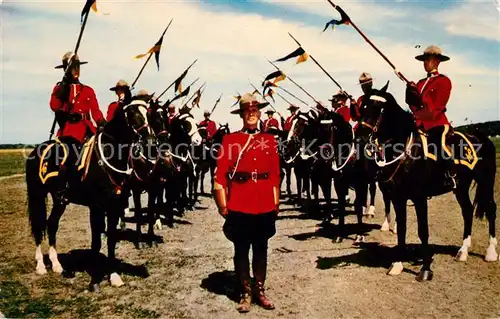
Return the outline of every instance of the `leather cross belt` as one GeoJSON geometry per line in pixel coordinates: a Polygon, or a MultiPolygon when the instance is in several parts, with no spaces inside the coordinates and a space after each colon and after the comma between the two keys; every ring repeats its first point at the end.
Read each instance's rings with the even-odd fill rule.
{"type": "Polygon", "coordinates": [[[269,175],[269,173],[246,172],[236,172],[233,177],[232,180],[239,183],[245,183],[251,180],[255,182],[257,182],[257,180],[263,180],[268,179],[269,175]]]}

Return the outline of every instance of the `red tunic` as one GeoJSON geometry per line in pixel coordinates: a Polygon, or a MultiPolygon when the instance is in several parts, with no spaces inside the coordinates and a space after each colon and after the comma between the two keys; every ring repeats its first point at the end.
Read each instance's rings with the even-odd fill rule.
{"type": "Polygon", "coordinates": [[[251,214],[258,214],[270,212],[278,209],[275,200],[274,188],[275,186],[279,195],[280,171],[280,160],[277,151],[277,143],[273,135],[265,133],[259,133],[252,135],[240,131],[223,136],[223,138],[220,152],[221,156],[217,160],[217,167],[215,175],[215,182],[221,185],[227,192],[227,209],[233,211],[251,214]],[[237,162],[236,172],[256,172],[257,174],[268,173],[268,179],[263,179],[251,180],[243,183],[233,181],[228,185],[229,180],[228,173],[233,172],[230,168],[235,167],[237,162]],[[243,151],[240,160],[237,161],[240,153],[250,137],[251,139],[247,148],[243,151]]]}
{"type": "Polygon", "coordinates": [[[91,87],[81,84],[71,84],[69,98],[69,100],[63,103],[56,96],[56,92],[59,90],[60,86],[56,85],[53,90],[50,100],[50,106],[53,111],[62,111],[81,114],[83,118],[81,121],[74,123],[66,122],[64,126],[63,133],[60,128],[56,136],[70,136],[83,143],[83,141],[89,128],[92,133],[96,133],[96,128],[90,119],[90,112],[94,121],[98,122],[104,119],[104,117],[99,107],[94,91],[91,87]],[[69,107],[70,102],[73,102],[73,106],[70,111],[69,107]]]}
{"type": "Polygon", "coordinates": [[[217,130],[216,124],[214,121],[210,120],[204,120],[199,123],[200,128],[201,127],[206,127],[207,131],[207,139],[210,139],[216,134],[217,130]]]}
{"type": "Polygon", "coordinates": [[[283,128],[284,131],[290,131],[293,123],[293,121],[295,118],[295,114],[290,115],[285,121],[283,128]]]}
{"type": "Polygon", "coordinates": [[[350,122],[351,118],[350,113],[350,108],[344,105],[336,109],[335,112],[339,114],[343,117],[346,122],[350,122]]]}
{"type": "Polygon", "coordinates": [[[114,116],[114,114],[119,105],[119,103],[120,102],[116,101],[109,104],[107,112],[107,116],[106,119],[108,122],[112,120],[114,116]]]}
{"type": "Polygon", "coordinates": [[[279,129],[279,124],[277,120],[278,119],[272,118],[270,119],[266,119],[264,122],[264,126],[263,131],[266,132],[272,127],[279,129]]]}
{"type": "Polygon", "coordinates": [[[420,111],[414,106],[409,106],[415,115],[417,124],[419,126],[423,126],[423,128],[426,132],[434,127],[450,124],[445,114],[447,102],[448,102],[451,92],[452,86],[450,79],[444,75],[434,72],[430,77],[422,79],[417,83],[417,88],[421,95],[421,98],[423,107],[420,111]]]}

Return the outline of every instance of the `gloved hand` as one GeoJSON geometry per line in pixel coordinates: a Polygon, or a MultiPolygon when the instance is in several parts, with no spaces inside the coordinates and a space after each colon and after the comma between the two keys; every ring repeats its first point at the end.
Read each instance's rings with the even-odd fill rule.
{"type": "Polygon", "coordinates": [[[58,99],[64,103],[68,101],[69,99],[70,92],[71,86],[69,82],[68,80],[67,82],[66,75],[64,79],[58,86],[58,88],[55,94],[58,99]]]}
{"type": "Polygon", "coordinates": [[[104,129],[104,127],[107,123],[107,121],[103,119],[102,119],[97,122],[98,128],[97,126],[97,130],[100,134],[104,129]]]}
{"type": "Polygon", "coordinates": [[[55,112],[55,117],[57,124],[58,122],[59,127],[62,127],[67,120],[68,118],[68,113],[60,110],[55,112]]]}
{"type": "Polygon", "coordinates": [[[405,102],[410,106],[416,107],[417,109],[421,109],[422,107],[422,103],[420,94],[415,84],[416,83],[411,82],[407,84],[407,86],[405,96],[405,102]]]}

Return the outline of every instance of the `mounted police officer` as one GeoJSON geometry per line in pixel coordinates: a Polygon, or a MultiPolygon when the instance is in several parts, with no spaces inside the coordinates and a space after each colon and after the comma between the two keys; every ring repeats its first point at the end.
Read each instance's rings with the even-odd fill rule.
{"type": "Polygon", "coordinates": [[[348,98],[346,93],[343,92],[345,91],[339,91],[339,92],[331,97],[333,98],[328,100],[331,101],[332,108],[334,112],[340,114],[344,119],[347,123],[349,123],[351,119],[350,110],[348,106],[346,104],[348,98]]]}
{"type": "Polygon", "coordinates": [[[217,129],[215,121],[211,120],[210,119],[210,112],[206,109],[203,114],[204,118],[204,120],[199,123],[197,127],[202,127],[206,128],[207,134],[207,140],[211,140],[216,133],[217,129]]]}
{"type": "Polygon", "coordinates": [[[278,120],[273,117],[275,111],[271,110],[269,110],[265,112],[268,116],[268,117],[263,123],[263,131],[265,132],[269,132],[272,130],[276,131],[279,130],[279,124],[278,120]]]}
{"type": "Polygon", "coordinates": [[[62,69],[66,71],[62,82],[57,83],[52,92],[50,100],[50,107],[55,113],[56,119],[60,127],[57,136],[60,141],[68,146],[68,157],[64,163],[60,165],[58,180],[62,183],[61,189],[56,196],[64,204],[69,204],[69,199],[68,195],[69,187],[68,180],[75,168],[77,156],[75,147],[79,148],[87,137],[96,133],[96,128],[91,121],[91,117],[100,128],[106,124],[104,117],[100,109],[93,89],[79,81],[80,73],[80,65],[88,63],[80,61],[79,57],[72,52],[68,52],[62,56],[62,64],[55,67],[57,69],[62,69]]]}
{"type": "Polygon", "coordinates": [[[416,120],[417,126],[427,133],[429,141],[429,145],[433,145],[437,151],[437,156],[438,166],[445,171],[445,186],[455,186],[455,182],[452,176],[453,161],[448,154],[444,154],[443,144],[447,135],[450,130],[450,124],[445,113],[447,104],[450,97],[452,86],[450,79],[446,76],[439,73],[438,68],[441,62],[447,61],[451,58],[442,54],[441,48],[435,45],[431,45],[424,50],[423,54],[416,56],[415,59],[422,62],[427,75],[416,84],[412,82],[407,85],[406,94],[406,101],[414,114],[416,120]]]}
{"type": "Polygon", "coordinates": [[[294,118],[295,119],[297,111],[300,108],[292,104],[286,109],[289,110],[291,114],[290,116],[286,118],[286,120],[282,123],[283,131],[289,132],[291,129],[293,122],[294,118]]]}
{"type": "Polygon", "coordinates": [[[274,305],[267,297],[264,292],[264,286],[267,270],[267,257],[268,241],[276,232],[275,224],[279,205],[280,161],[277,149],[277,143],[273,135],[260,132],[257,128],[261,113],[260,109],[269,104],[260,102],[251,94],[246,93],[240,100],[238,108],[230,113],[239,114],[243,121],[243,130],[223,136],[221,155],[217,162],[214,189],[214,197],[220,213],[226,220],[223,229],[226,236],[235,246],[234,265],[241,289],[241,299],[237,308],[238,312],[249,312],[252,299],[252,288],[250,282],[250,272],[249,251],[252,246],[253,258],[252,266],[256,285],[253,290],[253,296],[258,303],[266,309],[274,309],[274,305]]]}
{"type": "MultiPolygon", "coordinates": [[[[358,121],[362,117],[362,113],[365,106],[371,94],[373,87],[373,80],[372,75],[364,71],[359,78],[359,83],[364,94],[360,96],[357,100],[351,100],[351,117],[353,121],[358,121]]],[[[356,123],[355,129],[358,127],[356,123]]]]}
{"type": "Polygon", "coordinates": [[[111,121],[114,116],[116,109],[120,106],[122,107],[130,103],[132,98],[129,85],[125,80],[119,80],[115,86],[109,89],[110,91],[114,91],[118,98],[117,101],[111,103],[108,107],[106,121],[111,121]]]}

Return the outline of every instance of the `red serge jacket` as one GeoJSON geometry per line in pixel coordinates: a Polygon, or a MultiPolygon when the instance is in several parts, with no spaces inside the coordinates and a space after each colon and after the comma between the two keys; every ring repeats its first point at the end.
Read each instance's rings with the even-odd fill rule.
{"type": "Polygon", "coordinates": [[[349,123],[351,119],[350,112],[350,108],[344,105],[336,109],[335,112],[339,114],[343,117],[345,121],[349,123]]]}
{"type": "Polygon", "coordinates": [[[71,123],[68,120],[64,126],[63,132],[59,129],[57,136],[70,136],[81,142],[83,142],[88,128],[92,133],[96,133],[96,129],[90,118],[90,112],[94,121],[98,122],[104,119],[104,117],[99,107],[94,91],[91,87],[79,83],[77,84],[71,84],[70,89],[69,100],[64,102],[64,103],[56,97],[56,93],[61,87],[58,85],[55,86],[51,95],[50,102],[50,106],[53,111],[62,111],[79,114],[83,117],[81,121],[71,123]],[[74,105],[69,109],[70,102],[74,105]]]}
{"type": "Polygon", "coordinates": [[[275,211],[278,207],[280,176],[280,163],[279,156],[277,152],[277,143],[273,135],[265,133],[248,134],[241,131],[224,135],[220,151],[220,156],[217,160],[217,167],[215,175],[215,182],[221,185],[227,191],[227,210],[251,214],[260,214],[275,211]],[[247,174],[253,175],[249,180],[242,182],[237,180],[236,175],[247,174]],[[267,177],[263,178],[260,177],[267,173],[267,177]]]}
{"type": "Polygon", "coordinates": [[[418,126],[423,126],[423,128],[426,132],[434,127],[449,124],[449,122],[445,114],[447,102],[448,102],[451,92],[452,86],[450,79],[444,75],[440,74],[437,72],[433,72],[431,76],[420,80],[417,84],[417,88],[420,93],[423,107],[420,110],[414,106],[409,106],[416,118],[418,126]]]}
{"type": "Polygon", "coordinates": [[[263,131],[266,132],[272,127],[276,127],[274,128],[279,129],[279,124],[277,120],[278,119],[272,118],[270,119],[266,119],[264,122],[264,127],[263,131]]]}
{"type": "Polygon", "coordinates": [[[207,139],[210,139],[216,134],[217,130],[216,124],[214,121],[210,120],[204,120],[199,123],[199,127],[206,127],[207,131],[207,139]]]}
{"type": "Polygon", "coordinates": [[[293,123],[293,121],[295,118],[295,114],[290,115],[285,121],[284,125],[283,126],[283,130],[286,131],[290,131],[293,123]]]}
{"type": "Polygon", "coordinates": [[[117,101],[114,102],[110,103],[108,107],[106,121],[107,119],[107,123],[108,122],[112,120],[114,116],[114,114],[119,105],[119,102],[117,101]]]}

